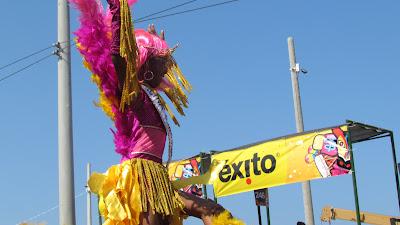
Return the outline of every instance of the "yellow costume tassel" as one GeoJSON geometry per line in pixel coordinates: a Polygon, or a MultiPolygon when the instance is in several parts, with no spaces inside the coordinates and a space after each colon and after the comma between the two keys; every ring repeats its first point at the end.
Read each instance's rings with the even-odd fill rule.
{"type": "MultiPolygon", "coordinates": [[[[172,57],[170,55],[171,65],[165,77],[166,77],[173,87],[167,89],[163,91],[175,107],[179,114],[185,116],[183,108],[188,108],[188,99],[186,93],[191,91],[192,87],[186,79],[178,66],[172,57]]],[[[179,122],[177,120],[175,116],[168,106],[163,98],[159,95],[161,103],[167,111],[170,116],[176,125],[179,126],[179,122]]]]}
{"type": "Polygon", "coordinates": [[[242,221],[238,219],[232,217],[230,213],[227,211],[222,212],[224,213],[219,214],[219,215],[212,218],[212,224],[215,225],[244,225],[246,224],[242,221]]]}
{"type": "Polygon", "coordinates": [[[125,80],[122,92],[121,100],[120,105],[120,110],[123,111],[126,105],[130,105],[132,101],[138,94],[140,89],[137,78],[137,63],[138,49],[133,31],[134,27],[133,26],[131,14],[129,6],[126,0],[120,0],[121,18],[120,43],[120,55],[125,59],[127,64],[125,80]]]}
{"type": "Polygon", "coordinates": [[[168,105],[159,93],[157,93],[159,99],[161,104],[166,110],[173,121],[175,125],[180,126],[179,122],[178,121],[172,111],[168,105]]]}
{"type": "Polygon", "coordinates": [[[175,61],[174,60],[173,67],[173,68],[178,77],[179,80],[185,89],[190,92],[192,90],[192,86],[191,85],[187,80],[183,74],[181,70],[178,65],[177,65],[175,61]]]}
{"type": "Polygon", "coordinates": [[[99,76],[95,74],[93,74],[92,77],[92,81],[98,86],[99,92],[99,101],[94,103],[96,106],[102,108],[103,112],[112,120],[114,121],[115,116],[112,110],[112,100],[106,97],[105,93],[102,91],[101,86],[100,88],[101,82],[99,76]]]}
{"type": "MultiPolygon", "coordinates": [[[[92,68],[88,62],[84,60],[83,63],[84,67],[86,68],[93,73],[91,77],[93,83],[94,82],[96,84],[99,90],[99,102],[94,102],[95,106],[102,108],[103,112],[112,120],[114,121],[115,116],[112,110],[112,106],[113,102],[117,102],[113,99],[107,98],[107,97],[103,91],[102,90],[101,85],[101,81],[100,77],[96,74],[94,74],[92,68]]],[[[77,42],[77,46],[79,44],[79,47],[81,47],[79,43],[79,42],[77,42]]]]}

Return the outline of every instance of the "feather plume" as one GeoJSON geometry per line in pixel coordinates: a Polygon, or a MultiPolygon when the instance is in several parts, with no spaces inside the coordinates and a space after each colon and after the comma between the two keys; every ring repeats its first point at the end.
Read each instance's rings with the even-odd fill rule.
{"type": "Polygon", "coordinates": [[[219,225],[244,225],[246,224],[242,221],[236,218],[233,218],[229,212],[227,211],[222,212],[224,213],[219,214],[219,215],[212,218],[212,224],[219,225]]]}
{"type": "Polygon", "coordinates": [[[85,66],[94,74],[96,74],[97,78],[96,84],[98,85],[100,93],[101,102],[107,103],[101,105],[106,112],[111,116],[110,111],[112,99],[114,99],[116,94],[115,91],[118,84],[113,63],[110,56],[110,48],[111,44],[110,33],[110,27],[105,24],[105,14],[100,1],[94,0],[69,0],[80,12],[79,20],[80,22],[80,26],[77,31],[75,31],[77,46],[79,51],[83,57],[85,66]]]}

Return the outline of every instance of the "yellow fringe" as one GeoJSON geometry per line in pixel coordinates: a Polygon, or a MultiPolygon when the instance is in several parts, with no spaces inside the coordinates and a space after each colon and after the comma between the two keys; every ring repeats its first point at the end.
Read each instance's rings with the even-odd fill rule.
{"type": "Polygon", "coordinates": [[[246,224],[242,221],[236,218],[233,218],[229,212],[227,211],[222,212],[224,213],[219,214],[219,215],[212,218],[212,224],[215,225],[244,225],[246,224]]]}
{"type": "Polygon", "coordinates": [[[182,213],[184,206],[177,191],[173,189],[168,177],[165,167],[159,163],[143,159],[134,159],[125,161],[121,164],[110,167],[105,174],[93,173],[88,182],[91,191],[99,195],[99,208],[101,215],[106,219],[104,224],[111,225],[138,225],[140,213],[149,212],[155,213],[170,217],[172,224],[180,225],[184,217],[182,213]]]}
{"type": "Polygon", "coordinates": [[[120,0],[121,16],[120,44],[120,55],[125,59],[127,64],[125,80],[122,93],[120,105],[120,110],[123,112],[126,105],[130,105],[133,100],[138,94],[140,89],[137,78],[137,62],[138,50],[135,37],[133,31],[134,27],[133,26],[131,14],[129,6],[126,0],[120,0]]]}
{"type": "Polygon", "coordinates": [[[99,92],[99,102],[95,102],[95,105],[98,107],[102,108],[103,112],[112,120],[114,121],[115,116],[112,110],[112,100],[106,97],[105,93],[102,91],[101,86],[100,88],[101,82],[99,76],[95,74],[93,74],[92,77],[92,81],[98,86],[99,92]]]}
{"type": "MultiPolygon", "coordinates": [[[[170,108],[163,98],[159,93],[158,96],[158,97],[160,101],[161,105],[163,105],[163,106],[166,110],[173,121],[175,125],[176,124],[177,126],[181,126],[180,125],[178,121],[170,108]]],[[[166,94],[166,91],[165,92],[166,94]]]]}
{"type": "Polygon", "coordinates": [[[179,80],[185,89],[190,92],[192,90],[192,86],[191,85],[187,80],[183,74],[181,70],[178,65],[177,65],[175,61],[174,60],[173,68],[178,77],[179,80]]]}
{"type": "MultiPolygon", "coordinates": [[[[114,121],[115,116],[112,110],[112,106],[113,100],[106,97],[105,93],[102,91],[101,86],[101,82],[100,77],[96,74],[94,74],[91,65],[85,60],[83,60],[83,63],[84,67],[93,73],[91,77],[92,81],[96,84],[99,90],[99,102],[95,102],[95,106],[102,108],[103,112],[112,120],[114,121]]],[[[78,49],[82,49],[83,47],[80,42],[79,44],[77,37],[76,39],[75,37],[75,42],[78,49]]]]}
{"type": "MultiPolygon", "coordinates": [[[[95,105],[98,107],[102,108],[102,109],[109,118],[114,121],[115,116],[112,110],[112,99],[107,98],[105,94],[102,90],[101,87],[101,82],[100,77],[96,74],[93,73],[91,77],[93,83],[94,82],[96,84],[99,90],[99,102],[95,102],[95,105]]],[[[84,67],[88,69],[89,71],[93,72],[92,69],[92,68],[89,63],[85,60],[83,62],[84,67]]]]}
{"type": "MultiPolygon", "coordinates": [[[[166,95],[170,100],[173,104],[180,115],[185,115],[183,109],[184,108],[188,108],[188,98],[186,92],[190,92],[192,89],[192,87],[185,77],[173,58],[170,55],[171,65],[165,77],[169,80],[173,87],[164,91],[166,95]]],[[[161,103],[166,109],[168,113],[176,125],[179,126],[179,122],[177,120],[175,116],[161,96],[160,95],[161,103]]]]}

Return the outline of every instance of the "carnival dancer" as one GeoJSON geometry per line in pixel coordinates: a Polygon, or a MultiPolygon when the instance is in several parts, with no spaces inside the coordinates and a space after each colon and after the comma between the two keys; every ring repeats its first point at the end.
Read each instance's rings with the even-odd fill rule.
{"type": "Polygon", "coordinates": [[[168,164],[171,159],[173,142],[171,131],[164,110],[166,110],[175,124],[179,126],[178,121],[160,94],[162,91],[169,98],[179,113],[184,116],[183,110],[188,104],[186,93],[191,90],[191,86],[182,73],[172,55],[175,48],[169,48],[163,37],[163,33],[158,37],[153,25],[147,30],[133,30],[129,6],[136,0],[108,0],[110,12],[105,14],[99,0],[69,0],[81,11],[80,20],[81,26],[75,33],[77,46],[84,59],[84,65],[93,73],[92,79],[98,85],[100,96],[98,104],[115,123],[114,140],[116,150],[122,157],[120,164],[111,166],[105,174],[94,173],[90,179],[89,184],[91,191],[99,195],[99,209],[107,225],[143,225],[182,224],[182,220],[188,215],[200,218],[206,225],[215,224],[226,224],[235,225],[244,223],[234,218],[221,206],[212,201],[199,198],[195,196],[175,190],[168,178],[166,168],[162,163],[162,157],[167,138],[168,140],[168,164]]]}

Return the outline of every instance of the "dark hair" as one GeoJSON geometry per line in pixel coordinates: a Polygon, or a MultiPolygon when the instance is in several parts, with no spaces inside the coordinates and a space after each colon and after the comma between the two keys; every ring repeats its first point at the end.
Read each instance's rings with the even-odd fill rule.
{"type": "Polygon", "coordinates": [[[161,81],[162,77],[167,73],[168,69],[168,58],[159,56],[155,56],[150,58],[143,64],[139,70],[138,77],[139,81],[142,82],[149,84],[150,86],[154,88],[158,86],[161,81]]]}

